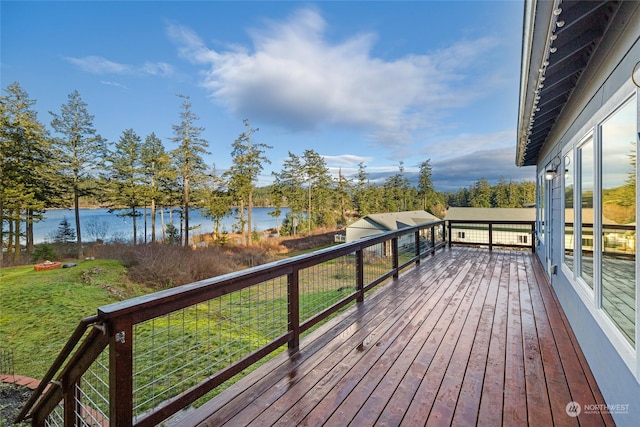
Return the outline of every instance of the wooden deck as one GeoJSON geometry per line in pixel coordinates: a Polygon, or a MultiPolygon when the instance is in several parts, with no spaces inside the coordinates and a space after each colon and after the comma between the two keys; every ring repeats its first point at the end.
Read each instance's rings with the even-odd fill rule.
{"type": "Polygon", "coordinates": [[[302,340],[300,351],[294,354],[282,353],[200,408],[185,413],[179,425],[221,426],[270,425],[296,426],[447,425],[513,426],[524,425],[614,425],[609,414],[584,409],[577,418],[567,415],[567,405],[574,400],[582,406],[605,403],[564,315],[535,256],[528,252],[451,248],[425,260],[419,268],[409,270],[396,281],[377,290],[375,294],[302,340]]]}

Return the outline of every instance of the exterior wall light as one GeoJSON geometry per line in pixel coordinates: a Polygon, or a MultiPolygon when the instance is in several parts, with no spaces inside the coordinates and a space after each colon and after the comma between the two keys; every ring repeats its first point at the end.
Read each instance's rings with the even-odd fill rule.
{"type": "Polygon", "coordinates": [[[550,181],[554,179],[557,174],[558,168],[560,165],[560,159],[556,156],[547,167],[547,169],[545,172],[545,180],[550,181]]]}

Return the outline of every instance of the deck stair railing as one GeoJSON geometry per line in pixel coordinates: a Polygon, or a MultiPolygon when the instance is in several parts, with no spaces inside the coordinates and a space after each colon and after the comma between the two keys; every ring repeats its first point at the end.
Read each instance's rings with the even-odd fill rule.
{"type": "Polygon", "coordinates": [[[97,315],[82,321],[31,398],[18,416],[17,421],[29,420],[36,426],[147,426],[158,425],[180,411],[212,396],[218,388],[237,374],[254,367],[257,362],[278,352],[298,349],[301,335],[349,304],[364,301],[367,292],[382,282],[398,277],[401,270],[419,262],[447,244],[445,221],[436,222],[409,227],[280,261],[100,307],[97,315]]]}

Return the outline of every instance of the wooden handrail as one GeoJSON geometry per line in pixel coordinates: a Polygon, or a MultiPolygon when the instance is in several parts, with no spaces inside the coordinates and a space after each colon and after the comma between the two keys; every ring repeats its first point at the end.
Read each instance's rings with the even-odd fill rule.
{"type": "MultiPolygon", "coordinates": [[[[366,291],[390,277],[397,277],[401,269],[412,263],[418,264],[421,258],[445,246],[446,239],[436,245],[435,234],[442,226],[442,237],[446,238],[445,221],[437,221],[419,225],[385,233],[306,254],[139,297],[98,308],[98,315],[82,321],[45,377],[46,382],[33,395],[16,420],[21,421],[31,416],[35,424],[41,424],[60,401],[72,402],[73,398],[67,393],[75,393],[75,384],[80,384],[80,377],[106,346],[110,346],[109,379],[109,389],[110,423],[117,425],[133,425],[132,406],[132,329],[134,325],[219,297],[283,276],[287,276],[289,307],[288,332],[278,337],[196,385],[161,404],[151,412],[136,419],[136,426],[155,425],[178,411],[220,384],[286,343],[294,351],[298,348],[300,334],[352,301],[362,302],[366,291]],[[344,256],[356,254],[355,292],[310,318],[301,323],[299,311],[298,271],[344,256]],[[392,266],[390,271],[364,284],[364,250],[384,242],[392,242],[392,266]],[[414,235],[416,250],[414,255],[400,265],[398,254],[398,243],[400,236],[414,235]],[[89,335],[73,357],[69,357],[90,324],[101,323],[102,329],[89,335]],[[431,230],[431,245],[421,252],[420,230],[431,230]],[[43,393],[46,386],[55,376],[65,362],[67,363],[54,383],[65,385],[43,393]]],[[[64,412],[69,415],[64,424],[73,423],[70,418],[74,412],[70,409],[64,412]]]]}
{"type": "Polygon", "coordinates": [[[91,316],[81,320],[69,339],[35,390],[20,411],[15,420],[16,423],[25,420],[38,399],[43,393],[46,388],[80,341],[87,329],[98,322],[98,316],[91,316]]]}
{"type": "Polygon", "coordinates": [[[448,246],[457,245],[486,246],[491,250],[495,247],[508,247],[506,248],[520,247],[529,248],[534,254],[536,249],[535,230],[535,221],[515,220],[447,220],[448,236],[448,246]],[[530,241],[525,244],[517,243],[506,243],[496,241],[495,236],[497,232],[515,232],[523,230],[516,230],[501,228],[500,225],[518,225],[527,226],[527,235],[530,241]],[[487,241],[457,241],[453,239],[453,234],[452,230],[456,228],[455,224],[460,224],[476,226],[485,226],[481,228],[470,227],[465,229],[488,231],[487,237],[487,241]]]}

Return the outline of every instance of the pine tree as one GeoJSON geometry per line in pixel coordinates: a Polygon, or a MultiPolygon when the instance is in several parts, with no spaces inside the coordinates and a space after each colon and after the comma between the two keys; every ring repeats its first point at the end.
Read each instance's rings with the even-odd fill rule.
{"type": "Polygon", "coordinates": [[[332,187],[332,180],[324,158],[313,150],[306,149],[303,154],[301,168],[302,175],[305,179],[307,187],[307,215],[308,229],[310,233],[313,224],[328,225],[329,221],[328,215],[330,203],[328,201],[332,187]]]}
{"type": "Polygon", "coordinates": [[[203,216],[212,220],[214,224],[213,229],[214,238],[218,242],[222,241],[220,226],[223,219],[231,214],[232,209],[231,206],[232,200],[227,188],[227,182],[221,177],[216,175],[215,166],[209,177],[209,181],[202,193],[202,212],[203,216]]]}
{"type": "MultiPolygon", "coordinates": [[[[255,188],[255,183],[259,174],[263,169],[265,163],[270,163],[270,161],[265,155],[265,150],[273,148],[263,143],[257,143],[251,139],[252,135],[259,130],[251,127],[248,119],[244,119],[243,122],[246,130],[240,134],[233,144],[232,159],[233,164],[226,175],[231,193],[235,195],[240,205],[240,213],[241,233],[244,237],[245,232],[244,223],[244,208],[245,202],[247,207],[247,218],[248,232],[251,233],[252,226],[253,195],[255,188]]],[[[244,242],[249,243],[248,239],[244,242]]]]}
{"type": "Polygon", "coordinates": [[[432,180],[432,168],[430,164],[430,159],[427,159],[420,164],[418,188],[418,192],[422,202],[421,209],[431,211],[433,206],[437,204],[435,191],[432,180]]]}
{"type": "Polygon", "coordinates": [[[401,160],[399,163],[399,169],[398,173],[386,179],[384,185],[384,202],[386,206],[386,211],[390,212],[405,211],[408,207],[410,184],[408,180],[404,175],[404,164],[401,160]]]}
{"type": "Polygon", "coordinates": [[[486,178],[479,178],[476,182],[471,188],[470,193],[470,203],[472,207],[481,207],[488,208],[492,207],[491,200],[492,191],[491,186],[486,178]]]}
{"type": "MultiPolygon", "coordinates": [[[[14,249],[14,261],[18,260],[20,253],[22,230],[21,225],[24,221],[27,247],[29,253],[33,252],[33,222],[41,219],[41,212],[48,203],[54,201],[56,192],[55,158],[52,154],[51,141],[44,127],[37,119],[37,114],[32,108],[36,101],[30,99],[27,92],[16,82],[9,85],[5,90],[6,95],[0,98],[0,247],[4,246],[4,223],[8,222],[10,226],[8,235],[9,241],[8,247],[14,249]]],[[[2,262],[2,254],[0,254],[0,265],[2,262]]]]}
{"type": "MultiPolygon", "coordinates": [[[[291,220],[297,222],[301,220],[301,215],[305,208],[305,194],[302,185],[304,181],[304,176],[302,172],[302,162],[300,157],[289,151],[288,158],[284,160],[282,168],[280,172],[272,172],[274,179],[274,186],[278,188],[282,195],[286,199],[291,210],[289,216],[291,220]]],[[[294,228],[291,230],[295,233],[294,228]]]]}
{"type": "Polygon", "coordinates": [[[141,158],[142,152],[142,145],[141,138],[131,129],[126,129],[122,134],[113,151],[109,152],[106,158],[106,172],[105,179],[109,190],[107,198],[111,206],[111,210],[120,210],[126,207],[129,211],[118,215],[131,217],[133,229],[133,244],[137,245],[137,219],[140,215],[139,209],[144,203],[146,196],[144,185],[144,171],[141,158]]]}
{"type": "Polygon", "coordinates": [[[68,97],[67,103],[62,105],[60,114],[50,113],[52,117],[51,126],[61,136],[54,140],[60,165],[60,170],[67,181],[73,197],[77,243],[77,257],[82,259],[83,253],[80,220],[79,202],[82,195],[86,194],[81,184],[83,179],[92,175],[100,164],[105,151],[105,141],[96,131],[93,127],[93,116],[88,113],[87,104],[82,100],[78,91],[73,91],[68,97]]]}
{"type": "Polygon", "coordinates": [[[189,244],[189,202],[190,186],[195,184],[203,178],[206,167],[202,156],[209,153],[207,152],[208,142],[201,135],[205,128],[195,126],[195,122],[200,118],[192,112],[190,98],[185,95],[177,95],[183,99],[182,106],[183,110],[180,114],[181,121],[179,125],[172,125],[174,136],[171,141],[178,144],[177,148],[171,152],[173,158],[180,178],[182,183],[182,203],[184,215],[184,238],[183,243],[186,248],[189,244]]]}
{"type": "Polygon", "coordinates": [[[172,175],[172,171],[170,167],[170,159],[160,139],[153,133],[152,133],[146,137],[141,149],[141,161],[144,175],[146,179],[145,185],[147,190],[145,194],[151,206],[151,241],[155,243],[156,235],[156,222],[158,202],[162,195],[161,189],[161,185],[164,179],[172,175]]]}
{"type": "Polygon", "coordinates": [[[354,203],[356,211],[356,215],[361,218],[368,214],[373,213],[371,207],[373,201],[371,197],[371,187],[364,162],[359,162],[358,168],[357,179],[354,192],[354,203]]]}
{"type": "Polygon", "coordinates": [[[339,168],[339,171],[336,186],[336,195],[338,199],[340,216],[340,224],[346,225],[347,221],[347,216],[346,212],[352,208],[352,199],[353,201],[351,183],[342,173],[342,168],[339,168]]]}

